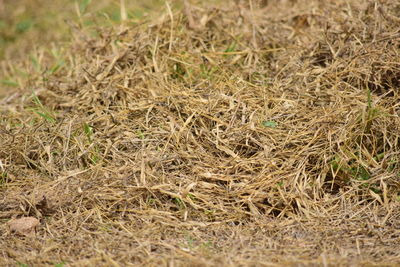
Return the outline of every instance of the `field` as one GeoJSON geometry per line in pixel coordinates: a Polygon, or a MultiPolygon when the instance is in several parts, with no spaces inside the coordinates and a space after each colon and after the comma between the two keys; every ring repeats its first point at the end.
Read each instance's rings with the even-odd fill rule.
{"type": "Polygon", "coordinates": [[[400,4],[395,1],[330,0],[144,1],[2,0],[0,7],[0,133],[0,266],[400,266],[400,4]]]}

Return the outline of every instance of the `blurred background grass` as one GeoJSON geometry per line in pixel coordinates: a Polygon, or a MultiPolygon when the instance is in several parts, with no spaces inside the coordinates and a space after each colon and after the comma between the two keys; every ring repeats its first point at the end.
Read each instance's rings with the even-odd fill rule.
{"type": "MultiPolygon", "coordinates": [[[[64,0],[0,0],[0,60],[11,59],[19,59],[31,51],[36,47],[47,46],[54,42],[58,43],[68,41],[70,34],[71,27],[67,22],[73,22],[81,27],[102,26],[109,26],[121,22],[121,2],[125,5],[127,18],[132,23],[141,21],[165,8],[165,0],[159,0],[64,0]]],[[[178,5],[178,0],[173,3],[178,5]]]]}

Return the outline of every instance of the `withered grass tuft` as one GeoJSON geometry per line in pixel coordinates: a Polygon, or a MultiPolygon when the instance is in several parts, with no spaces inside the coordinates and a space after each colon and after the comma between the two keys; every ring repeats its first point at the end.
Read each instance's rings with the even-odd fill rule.
{"type": "Polygon", "coordinates": [[[160,265],[183,266],[243,266],[274,265],[303,266],[400,265],[400,162],[399,99],[400,79],[400,5],[393,1],[320,1],[314,0],[272,1],[232,1],[219,7],[189,6],[175,10],[167,7],[164,16],[150,23],[120,26],[112,30],[100,27],[97,38],[75,31],[75,41],[63,53],[63,65],[52,72],[41,72],[24,81],[18,92],[2,100],[0,110],[0,174],[1,265],[23,263],[32,266],[65,263],[74,266],[160,265]],[[42,221],[35,238],[22,238],[8,233],[6,223],[11,217],[34,216],[42,221]]]}

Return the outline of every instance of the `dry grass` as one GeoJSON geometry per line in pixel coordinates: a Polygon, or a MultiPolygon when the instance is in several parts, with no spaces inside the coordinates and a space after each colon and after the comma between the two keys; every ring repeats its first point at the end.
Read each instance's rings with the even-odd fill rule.
{"type": "Polygon", "coordinates": [[[73,266],[165,265],[174,266],[253,266],[266,265],[305,266],[400,265],[399,158],[399,84],[400,5],[392,1],[239,1],[219,7],[186,6],[185,10],[171,11],[154,23],[99,31],[99,37],[95,39],[76,31],[76,40],[70,49],[63,52],[66,67],[40,75],[33,75],[16,94],[2,100],[0,129],[1,207],[1,265],[11,265],[18,262],[34,266],[64,263],[73,266]],[[35,237],[20,237],[8,232],[6,222],[13,217],[32,216],[42,220],[35,237]]]}

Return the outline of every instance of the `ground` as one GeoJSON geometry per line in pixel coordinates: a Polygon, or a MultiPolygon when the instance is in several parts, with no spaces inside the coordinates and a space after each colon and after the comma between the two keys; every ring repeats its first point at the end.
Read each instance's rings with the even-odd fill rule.
{"type": "Polygon", "coordinates": [[[1,10],[4,18],[1,22],[0,177],[0,266],[9,266],[387,266],[400,266],[400,243],[399,84],[400,5],[392,1],[304,1],[170,1],[76,1],[5,1],[1,10]]]}

